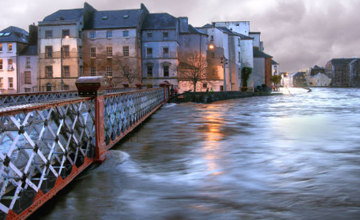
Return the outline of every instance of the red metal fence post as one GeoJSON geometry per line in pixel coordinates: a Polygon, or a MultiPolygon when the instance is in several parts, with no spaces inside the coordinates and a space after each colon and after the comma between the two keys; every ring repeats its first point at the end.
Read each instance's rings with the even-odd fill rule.
{"type": "Polygon", "coordinates": [[[104,89],[108,86],[103,76],[94,76],[92,77],[81,77],[76,81],[76,85],[78,89],[79,97],[84,96],[88,97],[89,96],[94,97],[95,105],[95,140],[96,138],[95,147],[95,162],[103,162],[105,159],[106,145],[105,141],[104,124],[104,89]]]}

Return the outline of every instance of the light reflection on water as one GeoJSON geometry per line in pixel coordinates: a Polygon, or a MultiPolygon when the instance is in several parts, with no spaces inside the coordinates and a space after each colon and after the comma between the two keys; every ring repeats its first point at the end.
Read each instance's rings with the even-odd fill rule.
{"type": "Polygon", "coordinates": [[[360,219],[360,134],[360,89],[317,89],[310,93],[270,97],[257,97],[224,101],[207,105],[193,104],[166,105],[126,140],[113,149],[106,163],[95,169],[87,172],[58,197],[47,214],[36,217],[44,219],[211,219],[360,219]]]}

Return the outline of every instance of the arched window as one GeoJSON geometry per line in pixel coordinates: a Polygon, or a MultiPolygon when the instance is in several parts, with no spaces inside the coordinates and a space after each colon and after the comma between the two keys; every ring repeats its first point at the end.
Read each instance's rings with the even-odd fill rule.
{"type": "Polygon", "coordinates": [[[52,91],[52,87],[50,83],[49,82],[46,86],[46,91],[52,91]]]}

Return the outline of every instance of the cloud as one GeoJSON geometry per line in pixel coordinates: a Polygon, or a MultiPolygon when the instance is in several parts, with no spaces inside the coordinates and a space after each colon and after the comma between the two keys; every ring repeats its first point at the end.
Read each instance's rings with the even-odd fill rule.
{"type": "MultiPolygon", "coordinates": [[[[275,60],[281,64],[281,71],[287,71],[292,72],[315,65],[324,66],[326,61],[338,57],[348,57],[359,56],[360,38],[360,29],[358,28],[360,1],[356,0],[276,0],[185,0],[178,1],[159,0],[87,0],[87,2],[99,10],[135,9],[144,3],[151,13],[166,12],[177,17],[182,16],[189,16],[189,22],[195,26],[200,26],[213,21],[250,21],[252,31],[261,31],[261,39],[264,43],[266,53],[273,55],[275,60]]],[[[10,26],[17,26],[27,30],[29,24],[43,20],[47,16],[61,9],[82,8],[84,0],[65,0],[59,1],[37,0],[30,1],[26,0],[12,0],[8,6],[0,8],[0,30],[10,26]]]]}

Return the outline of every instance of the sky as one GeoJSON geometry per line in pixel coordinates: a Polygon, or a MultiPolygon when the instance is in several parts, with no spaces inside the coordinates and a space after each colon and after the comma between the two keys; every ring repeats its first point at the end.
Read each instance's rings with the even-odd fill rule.
{"type": "MultiPolygon", "coordinates": [[[[98,10],[138,9],[143,2],[151,13],[166,12],[176,17],[185,16],[189,18],[189,23],[197,28],[213,21],[250,21],[250,29],[254,32],[261,31],[261,39],[264,43],[265,53],[272,55],[274,60],[279,63],[281,72],[287,71],[291,73],[316,65],[325,66],[326,62],[334,58],[344,58],[360,57],[360,29],[358,25],[360,21],[360,0],[249,0],[130,0],[87,0],[88,3],[98,10]]],[[[49,0],[12,0],[7,6],[0,8],[0,31],[10,26],[16,26],[28,30],[28,25],[33,23],[37,24],[47,16],[61,9],[67,9],[82,8],[85,1],[81,0],[63,0],[59,1],[49,0]]]]}

